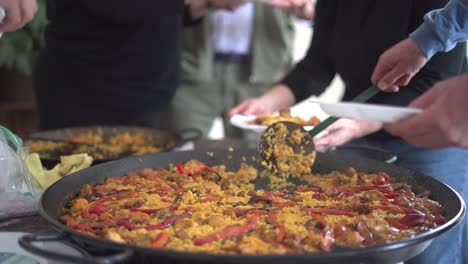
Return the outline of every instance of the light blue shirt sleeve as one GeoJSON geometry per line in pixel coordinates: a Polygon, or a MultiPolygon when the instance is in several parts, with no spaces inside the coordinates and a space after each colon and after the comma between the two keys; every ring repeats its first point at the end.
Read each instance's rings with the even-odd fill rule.
{"type": "Polygon", "coordinates": [[[410,34],[410,38],[412,38],[423,52],[427,59],[429,59],[436,53],[440,51],[448,51],[454,48],[457,43],[463,41],[468,40],[468,0],[452,0],[442,9],[438,9],[427,13],[424,17],[424,22],[420,27],[410,34]]]}

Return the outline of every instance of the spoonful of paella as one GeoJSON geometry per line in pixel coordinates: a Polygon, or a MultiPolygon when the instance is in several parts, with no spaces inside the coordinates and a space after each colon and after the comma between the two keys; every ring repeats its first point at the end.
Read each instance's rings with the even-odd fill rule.
{"type": "Polygon", "coordinates": [[[259,146],[259,150],[263,165],[272,172],[282,175],[293,177],[311,173],[311,168],[315,160],[316,154],[312,137],[303,127],[293,122],[284,121],[282,122],[278,122],[268,126],[262,134],[259,146]]]}
{"type": "MultiPolygon", "coordinates": [[[[330,116],[312,129],[313,130],[307,131],[299,124],[292,122],[282,121],[274,123],[266,128],[262,134],[259,146],[259,150],[263,165],[273,172],[292,177],[310,173],[311,169],[316,157],[315,148],[313,141],[313,137],[322,132],[337,120],[338,117],[330,116]]],[[[353,102],[365,102],[379,92],[377,86],[372,86],[362,92],[351,101],[353,102]]]]}

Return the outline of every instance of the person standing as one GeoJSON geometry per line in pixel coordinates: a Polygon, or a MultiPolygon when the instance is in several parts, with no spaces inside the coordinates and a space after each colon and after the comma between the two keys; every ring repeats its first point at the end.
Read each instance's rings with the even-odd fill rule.
{"type": "Polygon", "coordinates": [[[203,14],[198,7],[201,1],[204,7],[206,0],[187,0],[156,1],[144,0],[136,2],[125,0],[48,0],[47,5],[47,13],[49,21],[45,36],[46,44],[38,59],[34,72],[34,87],[38,108],[41,129],[51,129],[75,126],[110,125],[131,125],[160,127],[160,113],[167,108],[179,83],[180,47],[181,30],[184,22],[190,23],[194,22],[191,15],[196,12],[198,16],[203,14]]]}
{"type": "Polygon", "coordinates": [[[394,92],[398,91],[399,87],[407,85],[411,79],[436,53],[449,51],[455,47],[457,43],[468,39],[468,0],[452,0],[443,8],[430,11],[424,17],[424,22],[404,40],[387,50],[380,56],[371,78],[372,82],[377,84],[380,89],[384,91],[394,92]]]}
{"type": "MultiPolygon", "coordinates": [[[[372,84],[369,78],[380,55],[387,49],[402,40],[420,25],[424,14],[431,10],[442,7],[449,1],[392,0],[394,1],[362,0],[357,5],[355,1],[340,0],[318,0],[316,7],[314,35],[306,57],[277,85],[261,96],[244,102],[231,110],[229,114],[257,114],[274,111],[292,104],[313,94],[318,95],[329,85],[335,74],[339,74],[345,83],[346,88],[344,100],[350,100],[372,84]]],[[[355,143],[374,146],[390,150],[398,156],[397,164],[430,175],[456,189],[464,198],[468,197],[468,182],[465,177],[468,173],[468,151],[456,148],[447,148],[439,150],[430,150],[410,145],[400,138],[394,137],[382,130],[382,123],[340,119],[327,129],[328,134],[313,140],[316,149],[323,149],[342,144],[351,140],[355,143]]],[[[370,102],[378,104],[397,105],[406,105],[425,92],[437,82],[466,72],[466,43],[459,43],[450,52],[436,54],[411,81],[406,88],[397,93],[381,93],[373,97],[370,102]]],[[[466,221],[449,232],[435,239],[430,247],[421,254],[405,263],[453,263],[462,264],[467,263],[467,249],[466,221]]]]}
{"type": "MultiPolygon", "coordinates": [[[[383,91],[396,92],[409,81],[432,56],[438,52],[445,52],[451,50],[457,42],[468,40],[468,0],[452,0],[443,9],[433,10],[425,15],[423,24],[406,39],[386,51],[381,55],[371,78],[383,91]]],[[[424,109],[424,113],[393,124],[386,124],[384,128],[393,135],[401,137],[410,143],[421,147],[438,148],[459,146],[458,147],[468,148],[468,120],[465,109],[468,99],[468,75],[463,75],[438,83],[431,90],[414,101],[408,106],[424,109]]]]}
{"type": "MultiPolygon", "coordinates": [[[[182,84],[176,93],[172,103],[171,114],[172,128],[178,130],[189,128],[198,128],[207,136],[214,119],[219,116],[224,117],[225,136],[230,137],[245,137],[244,132],[230,125],[226,112],[241,101],[251,97],[260,95],[270,86],[289,70],[292,65],[292,55],[294,32],[293,17],[289,12],[261,3],[246,2],[239,5],[232,11],[214,11],[199,25],[184,30],[182,70],[182,84]]],[[[313,6],[310,0],[302,0],[304,7],[295,15],[311,20],[313,15],[313,6]]]]}

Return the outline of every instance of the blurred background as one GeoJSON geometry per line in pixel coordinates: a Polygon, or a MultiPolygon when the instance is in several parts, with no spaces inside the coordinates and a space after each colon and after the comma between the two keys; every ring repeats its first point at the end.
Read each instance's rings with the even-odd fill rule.
{"type": "Polygon", "coordinates": [[[0,42],[0,124],[9,127],[20,135],[24,135],[35,130],[37,122],[36,110],[31,78],[33,63],[39,51],[44,45],[43,37],[45,28],[47,21],[45,11],[45,0],[38,0],[39,9],[34,19],[24,28],[17,31],[8,33],[3,35],[0,42]]]}
{"type": "MultiPolygon", "coordinates": [[[[0,44],[0,123],[10,128],[20,136],[24,136],[36,130],[38,120],[37,115],[31,78],[34,61],[39,51],[44,45],[43,37],[47,20],[45,12],[45,0],[38,0],[39,10],[34,19],[23,29],[3,35],[0,44]]],[[[305,54],[313,32],[313,28],[307,23],[298,19],[295,23],[296,34],[295,35],[293,55],[295,62],[299,61],[305,54]]],[[[341,96],[343,92],[343,86],[338,76],[327,91],[320,96],[330,100],[338,100],[341,96]]],[[[221,118],[217,118],[213,123],[208,138],[215,139],[223,139],[224,135],[221,118]]],[[[304,104],[298,104],[295,110],[301,112],[301,106],[305,108],[304,104]]],[[[315,109],[319,117],[321,114],[319,109],[315,109]]],[[[311,111],[309,104],[308,111],[311,111]]]]}

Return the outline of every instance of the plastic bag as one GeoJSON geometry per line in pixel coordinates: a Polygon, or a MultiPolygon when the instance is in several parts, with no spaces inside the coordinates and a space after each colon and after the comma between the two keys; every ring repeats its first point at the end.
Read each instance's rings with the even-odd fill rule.
{"type": "Polygon", "coordinates": [[[0,166],[1,170],[0,179],[0,219],[12,217],[19,215],[34,213],[37,209],[38,201],[41,192],[30,175],[24,161],[28,151],[23,145],[21,139],[15,135],[7,128],[0,126],[0,166]]]}

